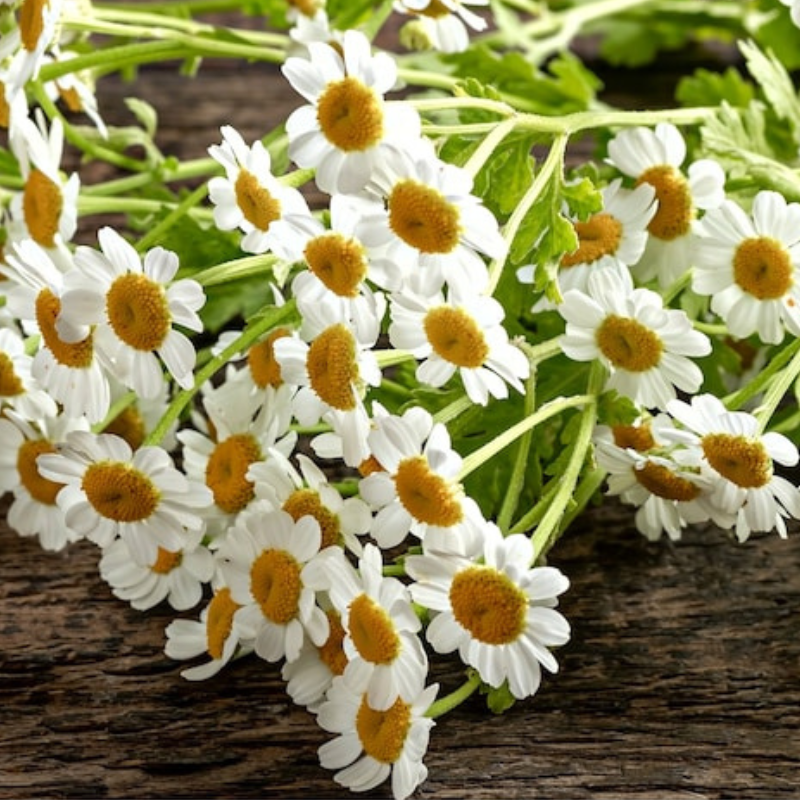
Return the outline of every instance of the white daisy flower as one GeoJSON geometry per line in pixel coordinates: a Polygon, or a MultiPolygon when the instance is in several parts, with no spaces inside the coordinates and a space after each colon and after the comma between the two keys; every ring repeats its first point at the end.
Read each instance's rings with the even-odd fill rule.
{"type": "Polygon", "coordinates": [[[308,44],[317,43],[331,44],[340,48],[343,47],[344,31],[331,28],[327,13],[320,2],[308,2],[294,3],[290,1],[290,7],[287,11],[287,19],[294,23],[288,32],[289,37],[302,48],[290,48],[289,55],[297,55],[299,50],[304,54],[308,54],[308,44]]]}
{"type": "Polygon", "coordinates": [[[75,430],[88,431],[89,426],[85,417],[41,417],[34,423],[26,421],[9,409],[0,420],[0,491],[10,491],[13,496],[6,518],[9,526],[22,536],[37,537],[43,549],[50,551],[60,551],[67,545],[79,539],[78,534],[66,525],[63,510],[57,505],[56,498],[65,484],[47,479],[39,472],[37,458],[44,453],[56,453],[70,431],[75,430]]]}
{"type": "Polygon", "coordinates": [[[155,563],[159,547],[169,551],[178,551],[183,546],[187,532],[203,531],[202,511],[211,504],[211,495],[206,487],[188,480],[175,466],[166,451],[157,447],[142,447],[134,453],[126,442],[113,434],[95,434],[79,431],[69,433],[63,447],[55,454],[45,453],[36,459],[40,474],[49,480],[64,484],[55,501],[64,512],[66,526],[104,548],[118,536],[125,539],[135,560],[144,565],[155,563]]]}
{"type": "Polygon", "coordinates": [[[8,308],[23,325],[41,336],[39,349],[34,356],[31,373],[54,399],[64,406],[64,413],[70,416],[86,416],[90,423],[97,423],[104,419],[110,405],[110,392],[109,381],[95,344],[92,330],[78,341],[66,341],[58,333],[56,323],[61,307],[64,273],[56,264],[49,253],[32,240],[28,239],[16,244],[5,253],[4,273],[14,284],[5,290],[8,308]]]}
{"type": "Polygon", "coordinates": [[[441,52],[448,53],[462,52],[469,46],[469,34],[467,27],[479,32],[486,29],[487,23],[485,19],[469,10],[466,6],[489,7],[489,0],[395,0],[393,7],[398,12],[416,16],[433,48],[441,52]]]}
{"type": "Polygon", "coordinates": [[[361,544],[356,536],[368,534],[372,521],[372,515],[366,503],[359,497],[343,498],[337,489],[330,485],[324,473],[304,454],[297,454],[299,473],[284,455],[274,450],[269,460],[253,463],[247,473],[247,478],[253,482],[256,497],[288,513],[296,521],[308,514],[318,521],[321,532],[321,549],[331,546],[343,547],[357,554],[361,553],[361,544]]]}
{"type": "Polygon", "coordinates": [[[403,149],[408,142],[420,138],[421,124],[417,112],[408,104],[401,102],[386,104],[382,96],[394,87],[397,79],[397,67],[391,55],[383,53],[372,54],[369,41],[361,31],[349,30],[344,33],[341,52],[331,45],[315,42],[308,42],[309,58],[289,57],[281,69],[292,87],[309,102],[294,111],[286,121],[290,158],[302,168],[315,168],[317,186],[328,194],[353,194],[364,188],[387,153],[394,148],[403,149]]]}
{"type": "Polygon", "coordinates": [[[309,317],[320,303],[335,306],[337,317],[352,324],[359,339],[374,342],[378,337],[386,306],[384,294],[374,291],[366,282],[370,268],[370,261],[367,249],[353,234],[359,218],[354,211],[353,200],[343,195],[336,195],[330,199],[330,228],[326,229],[319,222],[317,230],[307,237],[303,245],[303,256],[307,269],[299,272],[292,283],[292,291],[301,315],[309,317]]]}
{"type": "Polygon", "coordinates": [[[703,380],[703,372],[689,357],[706,356],[711,350],[711,344],[705,335],[693,329],[690,320],[684,311],[664,308],[661,295],[644,288],[634,288],[628,270],[615,268],[595,272],[589,278],[587,294],[577,290],[568,291],[558,309],[567,324],[561,343],[563,353],[578,361],[600,360],[611,372],[607,386],[646,408],[664,408],[667,402],[676,397],[676,387],[689,393],[697,391],[703,380]]]}
{"type": "MultiPolygon", "coordinates": [[[[622,188],[622,180],[617,178],[602,189],[603,209],[584,220],[571,220],[578,240],[578,249],[564,255],[560,260],[557,275],[558,288],[561,295],[572,289],[587,290],[588,278],[593,271],[609,267],[632,266],[640,260],[648,240],[647,226],[656,212],[655,190],[650,184],[644,183],[631,190],[622,188]]],[[[517,270],[517,277],[521,282],[530,284],[534,282],[535,270],[531,265],[517,270]]],[[[555,308],[555,304],[544,297],[533,306],[533,311],[555,308]]]]}
{"type": "Polygon", "coordinates": [[[638,507],[635,517],[636,528],[651,541],[656,541],[665,531],[672,541],[680,539],[682,531],[687,525],[713,520],[716,525],[726,528],[733,524],[734,516],[717,508],[710,499],[714,482],[702,465],[702,453],[697,447],[682,447],[679,453],[672,452],[668,441],[672,420],[666,415],[660,414],[654,421],[635,426],[615,426],[610,430],[601,425],[595,433],[595,455],[599,466],[608,471],[608,495],[621,497],[623,501],[638,507]],[[653,430],[657,431],[657,439],[653,437],[653,430]]]}
{"type": "Polygon", "coordinates": [[[734,201],[726,200],[719,208],[708,211],[698,224],[692,287],[698,294],[711,296],[711,310],[722,317],[732,335],[742,339],[756,332],[765,343],[778,344],[783,340],[786,328],[796,336],[800,334],[800,204],[787,202],[778,192],[761,190],[754,198],[751,213],[747,214],[734,201]]]}
{"type": "Polygon", "coordinates": [[[295,703],[303,706],[313,713],[317,713],[327,694],[335,678],[343,674],[348,661],[344,648],[345,631],[341,621],[341,615],[333,609],[328,609],[326,613],[329,625],[329,636],[320,647],[306,640],[298,659],[282,664],[281,675],[286,684],[286,691],[295,703]]]}
{"type": "Polygon", "coordinates": [[[286,411],[280,411],[257,395],[243,392],[238,384],[229,381],[207,393],[203,399],[203,405],[209,421],[208,434],[188,427],[175,435],[183,446],[183,463],[187,476],[206,485],[212,493],[214,505],[207,515],[209,535],[216,537],[223,533],[256,498],[255,483],[247,474],[253,464],[269,459],[276,453],[288,458],[297,444],[297,433],[287,430],[292,416],[286,411]]]}
{"type": "Polygon", "coordinates": [[[435,722],[425,714],[433,703],[438,691],[438,683],[424,688],[424,680],[419,683],[415,692],[407,700],[399,698],[387,709],[377,710],[371,705],[366,694],[350,685],[346,679],[340,678],[335,681],[319,711],[317,720],[322,728],[339,736],[319,747],[320,764],[327,769],[340,770],[333,776],[336,782],[355,792],[369,791],[391,777],[392,794],[395,800],[406,800],[427,777],[428,771],[422,761],[428,746],[430,733],[435,722]]]}
{"type": "Polygon", "coordinates": [[[77,203],[80,186],[80,177],[74,171],[66,180],[61,173],[64,139],[63,123],[57,117],[51,122],[49,132],[44,116],[38,113],[35,120],[28,118],[20,119],[11,130],[10,145],[18,161],[25,184],[22,193],[15,195],[10,206],[11,217],[24,233],[13,232],[15,240],[28,236],[42,247],[50,249],[62,246],[71,240],[77,228],[77,203]]]}
{"type": "Polygon", "coordinates": [[[327,592],[334,609],[340,614],[345,634],[343,645],[347,661],[343,676],[350,684],[367,694],[369,705],[376,710],[386,711],[400,698],[406,702],[413,700],[419,684],[423,682],[428,670],[427,656],[418,634],[422,626],[414,610],[406,587],[396,578],[383,576],[383,563],[380,549],[369,543],[358,561],[358,570],[353,566],[340,548],[327,548],[310,571],[309,579],[318,590],[327,592]]]}
{"type": "Polygon", "coordinates": [[[19,333],[11,328],[0,328],[0,413],[4,413],[8,409],[13,409],[28,420],[37,420],[42,417],[55,417],[58,411],[56,403],[50,395],[43,389],[32,375],[33,358],[26,353],[24,341],[19,333]]]}
{"type": "Polygon", "coordinates": [[[420,362],[415,374],[419,381],[438,388],[445,385],[458,371],[469,398],[476,404],[487,405],[490,396],[501,399],[508,397],[508,385],[524,393],[523,381],[529,376],[530,366],[526,355],[510,342],[502,324],[505,314],[502,305],[491,296],[463,294],[459,300],[450,297],[447,301],[439,292],[429,297],[420,297],[407,292],[392,296],[390,310],[392,322],[389,328],[389,337],[393,347],[410,351],[420,362]]]}
{"type": "Polygon", "coordinates": [[[448,432],[443,424],[434,422],[432,416],[425,410],[417,407],[408,410],[400,417],[393,415],[375,416],[368,440],[372,456],[380,468],[360,480],[359,489],[361,496],[378,511],[374,519],[371,534],[382,548],[391,548],[401,543],[409,533],[422,540],[427,547],[472,553],[480,540],[480,529],[483,519],[476,502],[466,495],[458,477],[463,459],[452,449],[448,432]]]}
{"type": "Polygon", "coordinates": [[[721,401],[710,393],[693,397],[690,404],[676,399],[667,405],[667,412],[680,422],[690,436],[688,441],[700,445],[705,461],[718,479],[713,491],[713,502],[724,511],[736,515],[735,532],[739,542],[745,541],[753,531],[776,531],[783,539],[787,536],[785,517],[800,518],[800,490],[786,479],[774,473],[774,462],[786,466],[795,466],[799,459],[797,447],[786,437],[776,432],[760,433],[758,420],[748,412],[727,410],[721,401]]]}
{"type": "Polygon", "coordinates": [[[313,217],[303,196],[297,189],[282,184],[272,173],[271,156],[260,140],[248,147],[240,133],[231,126],[222,126],[221,131],[223,138],[222,144],[209,146],[208,153],[224,168],[226,175],[211,178],[209,182],[209,196],[214,206],[214,219],[218,228],[225,231],[239,229],[245,234],[240,245],[245,252],[259,254],[270,251],[286,261],[296,261],[302,254],[287,247],[287,242],[292,242],[312,224],[313,217]]]}
{"type": "Polygon", "coordinates": [[[514,697],[521,699],[535,694],[540,684],[542,666],[554,673],[559,666],[548,648],[565,644],[570,636],[569,623],[555,608],[558,596],[568,588],[569,580],[555,567],[533,567],[533,546],[527,535],[515,534],[504,538],[496,525],[488,522],[484,529],[483,559],[478,561],[452,555],[427,553],[421,556],[409,556],[406,560],[406,568],[413,581],[409,589],[415,602],[436,613],[427,628],[426,637],[437,653],[448,653],[457,649],[462,661],[476,669],[484,682],[497,688],[506,681],[514,697]]]}
{"type": "Polygon", "coordinates": [[[452,295],[481,293],[488,284],[488,269],[481,255],[496,259],[503,258],[507,251],[507,245],[500,232],[497,220],[472,191],[472,177],[463,169],[437,159],[431,147],[418,147],[416,154],[395,154],[386,158],[370,183],[370,188],[381,197],[363,204],[361,219],[355,230],[357,236],[371,251],[370,256],[379,268],[390,274],[394,268],[390,264],[402,264],[409,287],[425,296],[435,293],[446,283],[452,295]]]}
{"type": "Polygon", "coordinates": [[[274,510],[264,502],[256,502],[236,519],[219,551],[220,569],[234,601],[243,607],[236,612],[236,620],[254,641],[255,653],[267,661],[276,662],[283,658],[290,662],[298,659],[306,639],[321,647],[329,637],[328,615],[317,605],[315,592],[305,579],[305,569],[318,556],[320,547],[320,527],[313,517],[305,516],[295,522],[287,512],[274,510]]]}
{"type": "Polygon", "coordinates": [[[195,349],[189,338],[175,328],[176,324],[198,332],[204,328],[197,312],[206,300],[200,283],[190,279],[173,280],[179,266],[178,255],[161,247],[150,249],[142,259],[133,246],[111,227],[104,227],[97,233],[101,251],[80,245],[75,252],[75,267],[65,278],[57,329],[64,340],[75,341],[83,338],[94,328],[95,344],[102,352],[107,363],[114,365],[114,373],[119,380],[145,398],[155,398],[161,390],[163,381],[162,361],[182,389],[194,386],[195,349]]]}
{"type": "Polygon", "coordinates": [[[168,657],[177,660],[190,660],[202,655],[210,656],[209,661],[181,671],[182,677],[189,680],[205,680],[215,675],[236,655],[252,651],[252,640],[248,638],[236,618],[236,612],[242,607],[232,599],[230,588],[220,585],[215,590],[213,596],[201,613],[199,620],[178,619],[169,624],[165,631],[167,638],[165,653],[168,657]]]}
{"type": "Polygon", "coordinates": [[[202,600],[204,586],[210,582],[215,572],[214,558],[209,550],[200,543],[201,531],[187,536],[184,545],[178,550],[169,550],[159,547],[155,559],[145,565],[137,563],[125,539],[116,539],[104,549],[98,565],[100,574],[117,598],[130,603],[131,607],[137,610],[147,610],[166,600],[173,609],[181,611],[193,608],[202,600]]]}
{"type": "Polygon", "coordinates": [[[637,184],[648,183],[654,187],[659,208],[648,225],[649,237],[644,254],[633,270],[643,283],[657,277],[660,286],[668,286],[683,275],[692,263],[692,232],[698,209],[707,210],[718,207],[725,198],[724,188],[725,176],[721,166],[711,159],[700,159],[690,164],[684,173],[681,169],[686,157],[686,143],[680,131],[671,123],[660,123],[653,129],[640,127],[621,131],[608,143],[608,161],[626,175],[635,179],[637,184]]]}

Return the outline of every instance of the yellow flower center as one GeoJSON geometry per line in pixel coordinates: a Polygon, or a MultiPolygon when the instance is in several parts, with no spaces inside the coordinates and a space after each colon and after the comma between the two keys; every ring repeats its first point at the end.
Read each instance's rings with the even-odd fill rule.
{"type": "Polygon", "coordinates": [[[63,88],[56,83],[60,99],[64,102],[68,110],[74,113],[79,113],[84,111],[83,103],[77,90],[73,87],[63,88]]]}
{"type": "Polygon", "coordinates": [[[160,493],[148,476],[126,463],[106,461],[92,464],[85,471],[81,486],[93,508],[103,517],[119,522],[134,522],[148,519],[154,512],[160,500],[160,493]]]}
{"type": "Polygon", "coordinates": [[[150,569],[153,573],[164,575],[179,567],[182,562],[182,552],[178,551],[177,552],[169,551],[159,546],[156,561],[151,565],[150,569]]]}
{"type": "Polygon", "coordinates": [[[320,0],[288,0],[289,5],[294,7],[301,13],[309,18],[313,17],[321,6],[320,0]]]}
{"type": "Polygon", "coordinates": [[[743,488],[759,488],[769,483],[773,475],[772,461],[761,441],[740,435],[725,433],[703,435],[701,445],[705,456],[711,466],[725,478],[743,488]]]}
{"type": "Polygon", "coordinates": [[[783,297],[793,285],[793,268],[788,251],[780,242],[767,237],[745,239],[736,249],[733,259],[734,281],[746,292],[761,300],[769,300],[783,297]]]}
{"type": "Polygon", "coordinates": [[[340,80],[329,82],[317,101],[317,119],[323,134],[334,147],[346,152],[363,151],[372,147],[382,139],[384,131],[383,126],[383,113],[380,100],[372,89],[356,78],[348,76],[340,80]]]}
{"type": "Polygon", "coordinates": [[[251,566],[251,593],[259,605],[264,616],[276,625],[285,625],[295,619],[299,610],[299,601],[302,591],[301,566],[288,551],[276,549],[270,549],[261,553],[251,566]]]}
{"type": "Polygon", "coordinates": [[[23,212],[26,225],[32,239],[44,248],[51,248],[55,246],[55,238],[59,228],[59,222],[63,208],[63,198],[61,187],[39,170],[34,168],[30,172],[23,191],[23,212]]]}
{"type": "Polygon", "coordinates": [[[367,273],[367,261],[363,246],[356,239],[349,239],[337,233],[327,233],[310,240],[305,249],[305,258],[311,272],[332,292],[342,297],[357,297],[361,284],[367,273]]]}
{"type": "Polygon", "coordinates": [[[686,502],[696,499],[701,493],[700,488],[689,480],[677,474],[665,466],[648,460],[641,468],[634,468],[633,473],[638,483],[652,494],[665,499],[686,502]]]}
{"type": "Polygon", "coordinates": [[[528,599],[524,592],[506,575],[491,567],[476,565],[460,571],[454,576],[449,593],[451,605],[455,619],[478,641],[492,645],[504,645],[516,641],[524,629],[528,599]]]}
{"type": "Polygon", "coordinates": [[[55,482],[41,476],[38,470],[37,459],[42,454],[56,453],[57,449],[51,442],[44,440],[31,440],[23,442],[18,451],[16,465],[21,484],[28,492],[35,501],[43,505],[55,505],[56,497],[65,484],[55,482]]]}
{"type": "Polygon", "coordinates": [[[6,129],[9,127],[10,119],[10,108],[5,98],[5,92],[6,84],[0,79],[0,127],[6,129]]]}
{"type": "Polygon", "coordinates": [[[58,363],[71,368],[88,368],[93,362],[93,342],[91,334],[81,341],[73,343],[67,343],[62,341],[56,332],[55,323],[61,307],[60,300],[48,288],[41,290],[36,299],[35,306],[36,320],[44,343],[58,363]]]}
{"type": "Polygon", "coordinates": [[[326,329],[311,343],[307,356],[307,369],[311,386],[317,395],[325,402],[333,408],[346,411],[354,409],[357,405],[352,386],[359,382],[359,371],[356,359],[356,343],[352,334],[346,326],[340,323],[326,329]]]}
{"type": "Polygon", "coordinates": [[[432,471],[426,458],[420,455],[403,459],[399,464],[394,478],[397,494],[403,506],[415,519],[424,523],[441,527],[452,527],[463,519],[463,511],[456,492],[452,486],[441,476],[432,471]]]}
{"type": "Polygon", "coordinates": [[[393,662],[400,653],[401,642],[389,614],[377,603],[365,594],[361,594],[349,604],[349,631],[352,642],[360,655],[369,663],[386,665],[393,662]]]}
{"type": "Polygon", "coordinates": [[[484,364],[489,354],[489,348],[480,326],[464,309],[447,306],[439,306],[431,309],[425,316],[423,325],[427,337],[435,352],[442,358],[459,367],[468,368],[478,368],[484,364]]]}
{"type": "Polygon", "coordinates": [[[573,226],[579,241],[578,249],[563,256],[559,265],[566,268],[585,263],[590,265],[606,255],[613,255],[617,250],[620,244],[623,230],[620,221],[612,215],[607,213],[597,213],[585,221],[574,222],[573,226]]]}
{"type": "Polygon", "coordinates": [[[453,13],[452,11],[439,0],[430,0],[429,4],[423,9],[417,10],[413,12],[415,15],[425,16],[436,19],[437,18],[445,17],[453,13]]]}
{"type": "Polygon", "coordinates": [[[266,232],[272,223],[281,217],[281,205],[279,200],[273,196],[267,188],[263,187],[252,173],[242,169],[239,173],[235,183],[235,192],[238,205],[245,219],[257,229],[266,232]]]}
{"type": "Polygon", "coordinates": [[[280,366],[275,357],[274,348],[274,343],[280,338],[291,336],[289,329],[279,328],[273,331],[262,341],[252,346],[248,351],[247,362],[254,382],[260,389],[269,386],[276,388],[283,384],[280,366]]]}
{"type": "Polygon", "coordinates": [[[371,474],[378,472],[385,472],[385,470],[378,460],[372,455],[370,455],[359,464],[357,468],[359,473],[363,476],[366,477],[371,474]]]}
{"type": "Polygon", "coordinates": [[[629,448],[643,453],[655,447],[656,443],[649,424],[645,423],[640,425],[617,425],[612,427],[612,433],[615,444],[621,448],[629,448]]]}
{"type": "Polygon", "coordinates": [[[139,411],[133,404],[124,409],[105,427],[104,432],[114,434],[125,440],[130,446],[132,450],[138,449],[141,445],[146,435],[146,427],[144,419],[139,411]]]}
{"type": "Polygon", "coordinates": [[[657,334],[633,318],[620,317],[612,314],[606,317],[596,331],[596,341],[599,349],[615,368],[619,368],[634,372],[644,372],[657,366],[661,358],[663,346],[657,334]]]}
{"type": "Polygon", "coordinates": [[[13,362],[9,356],[4,352],[0,352],[0,397],[13,397],[24,393],[24,386],[20,378],[16,373],[13,362]]]}
{"type": "Polygon", "coordinates": [[[660,165],[647,169],[637,180],[637,186],[643,183],[648,183],[654,187],[658,208],[648,226],[649,233],[659,239],[670,241],[685,235],[689,232],[695,211],[687,180],[680,171],[670,165],[660,165]]]}
{"type": "Polygon", "coordinates": [[[331,610],[326,613],[329,623],[329,635],[324,644],[318,648],[320,660],[328,667],[333,675],[337,676],[342,675],[348,662],[343,646],[345,631],[338,612],[331,610]]]}
{"type": "Polygon", "coordinates": [[[411,706],[398,697],[394,704],[386,711],[377,711],[369,706],[364,694],[356,718],[356,730],[365,753],[381,764],[393,764],[400,758],[411,724],[411,706]]]}
{"type": "Polygon", "coordinates": [[[116,278],[109,289],[106,299],[106,309],[110,325],[121,340],[136,350],[148,352],[158,349],[163,343],[171,328],[171,317],[164,288],[144,275],[129,273],[116,278]]]}
{"type": "Polygon", "coordinates": [[[245,477],[251,464],[263,459],[260,447],[255,439],[249,434],[235,434],[216,445],[210,456],[206,467],[205,478],[206,485],[211,489],[216,504],[227,513],[235,513],[246,507],[255,496],[254,484],[245,477]]]}
{"type": "Polygon", "coordinates": [[[339,544],[341,540],[341,531],[338,516],[322,504],[319,493],[311,489],[304,488],[296,490],[287,498],[282,507],[296,521],[302,517],[308,515],[312,516],[319,524],[321,532],[321,549],[333,545],[339,544]]]}
{"type": "Polygon", "coordinates": [[[230,635],[232,629],[234,613],[241,607],[232,599],[229,587],[222,587],[216,591],[209,604],[206,619],[207,650],[212,659],[218,659],[222,658],[225,643],[230,635]]]}
{"type": "Polygon", "coordinates": [[[44,30],[44,11],[49,8],[49,0],[24,0],[20,9],[18,22],[23,48],[30,52],[35,51],[40,38],[44,30]]]}
{"type": "Polygon", "coordinates": [[[459,210],[438,191],[432,187],[407,179],[397,183],[392,190],[388,200],[389,224],[394,233],[412,247],[425,254],[439,254],[452,252],[458,245],[461,231],[459,210]]]}

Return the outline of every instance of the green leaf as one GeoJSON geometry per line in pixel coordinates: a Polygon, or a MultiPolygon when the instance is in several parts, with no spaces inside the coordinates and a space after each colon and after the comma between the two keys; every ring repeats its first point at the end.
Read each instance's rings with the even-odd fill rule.
{"type": "Polygon", "coordinates": [[[497,688],[485,686],[481,690],[486,696],[488,708],[495,714],[502,714],[515,704],[516,698],[511,694],[507,681],[497,688]]]}
{"type": "Polygon", "coordinates": [[[151,139],[155,137],[157,129],[158,118],[157,113],[154,107],[142,99],[135,97],[127,97],[124,101],[129,110],[131,111],[146,133],[151,139]]]}
{"type": "Polygon", "coordinates": [[[800,68],[800,30],[794,25],[789,16],[788,8],[779,4],[775,13],[767,18],[766,22],[757,29],[753,34],[757,41],[764,47],[768,47],[788,70],[795,70],[800,68]]]}
{"type": "Polygon", "coordinates": [[[699,107],[719,105],[724,100],[733,107],[746,108],[755,97],[755,90],[753,84],[742,76],[734,67],[729,67],[723,72],[716,72],[701,68],[697,69],[693,75],[681,78],[676,89],[676,98],[678,102],[687,107],[699,107]]]}
{"type": "Polygon", "coordinates": [[[779,118],[788,122],[795,133],[800,129],[800,102],[791,77],[781,62],[771,53],[764,53],[752,42],[740,42],[739,47],[746,61],[749,72],[762,89],[769,104],[779,118]]]}
{"type": "Polygon", "coordinates": [[[498,216],[504,217],[511,213],[516,207],[533,180],[534,162],[531,152],[536,136],[528,134],[519,134],[506,138],[479,172],[475,180],[475,192],[483,198],[485,204],[498,216]]]}

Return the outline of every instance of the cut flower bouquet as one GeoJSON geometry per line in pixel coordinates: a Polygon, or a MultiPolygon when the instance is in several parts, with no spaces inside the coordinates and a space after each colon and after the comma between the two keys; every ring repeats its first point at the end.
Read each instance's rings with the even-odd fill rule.
{"type": "Polygon", "coordinates": [[[425,752],[436,721],[478,691],[495,714],[535,695],[558,668],[558,650],[570,640],[570,624],[558,607],[570,581],[547,557],[578,514],[608,494],[635,508],[635,527],[652,542],[702,523],[735,546],[757,533],[786,537],[800,515],[798,378],[800,369],[800,100],[790,74],[800,63],[800,4],[774,0],[702,3],[674,0],[414,0],[308,3],[267,0],[122,2],[25,0],[0,3],[0,122],[7,132],[0,158],[0,208],[3,232],[0,295],[0,490],[8,495],[8,525],[54,552],[86,539],[97,547],[99,573],[115,596],[141,611],[165,604],[177,612],[165,631],[165,657],[181,662],[184,679],[214,681],[237,658],[261,659],[279,668],[288,694],[330,734],[318,757],[339,784],[359,792],[389,781],[395,798],[407,798],[426,779],[425,752]],[[108,125],[94,88],[108,73],[132,75],[145,63],[178,62],[201,81],[204,57],[274,63],[297,95],[297,107],[277,128],[250,142],[226,119],[205,158],[183,162],[159,149],[156,114],[144,98],[128,100],[139,126],[108,125]],[[688,74],[679,84],[675,108],[619,110],[598,99],[599,80],[569,47],[582,35],[592,35],[601,55],[634,68],[697,36],[734,43],[743,68],[688,74]],[[440,659],[461,664],[464,683],[443,690],[433,675],[440,659]],[[596,157],[576,163],[570,145],[586,134],[595,139],[596,157]],[[114,169],[113,178],[87,184],[81,169],[97,161],[114,169]],[[93,225],[96,215],[111,213],[121,222],[93,225]]]}

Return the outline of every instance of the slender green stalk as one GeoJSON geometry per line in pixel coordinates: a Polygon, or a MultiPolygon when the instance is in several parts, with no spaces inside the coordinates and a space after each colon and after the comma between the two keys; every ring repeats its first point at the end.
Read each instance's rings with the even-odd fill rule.
{"type": "Polygon", "coordinates": [[[430,718],[435,719],[451,711],[470,697],[480,686],[482,682],[480,676],[476,671],[470,669],[468,679],[457,689],[445,696],[437,700],[430,706],[425,715],[430,718]]]}
{"type": "Polygon", "coordinates": [[[796,346],[799,342],[794,342],[794,353],[789,363],[770,383],[765,393],[763,400],[754,414],[759,422],[759,432],[764,432],[768,426],[769,422],[783,398],[800,375],[800,353],[796,346]]]}
{"type": "Polygon", "coordinates": [[[244,257],[223,263],[192,274],[192,278],[205,287],[223,284],[228,282],[258,275],[271,275],[279,259],[271,254],[259,254],[244,257]]]}
{"type": "Polygon", "coordinates": [[[796,339],[772,357],[763,369],[751,380],[738,390],[723,398],[723,402],[729,410],[736,410],[740,408],[748,401],[762,392],[773,379],[800,350],[800,339],[796,339]]]}

